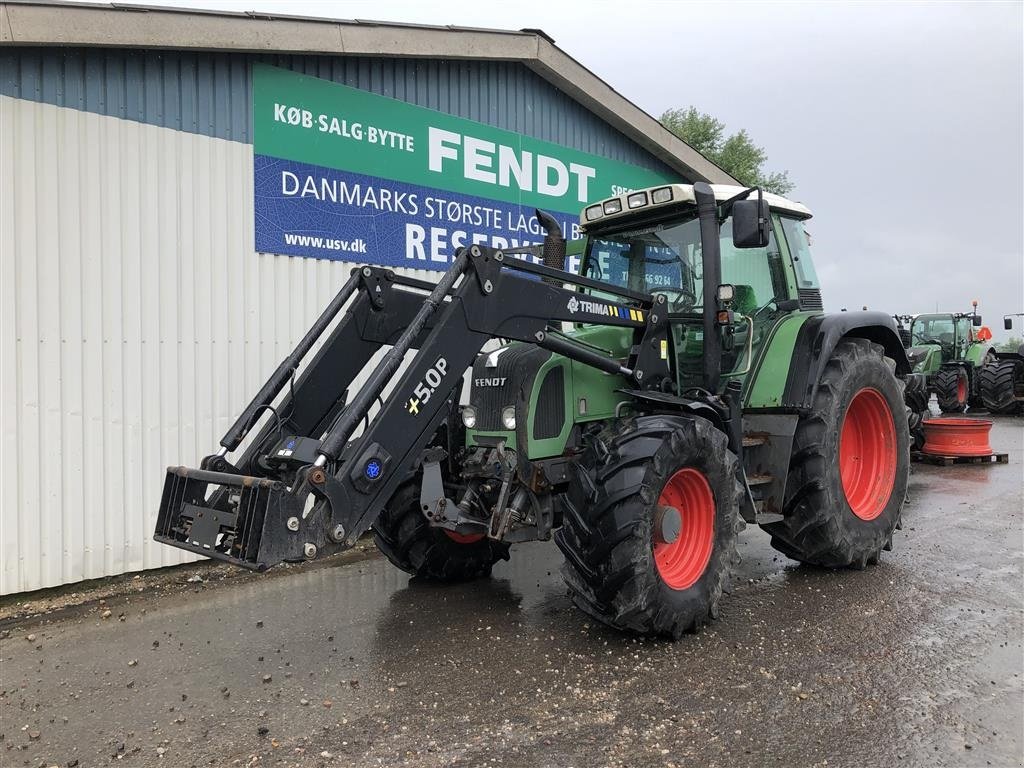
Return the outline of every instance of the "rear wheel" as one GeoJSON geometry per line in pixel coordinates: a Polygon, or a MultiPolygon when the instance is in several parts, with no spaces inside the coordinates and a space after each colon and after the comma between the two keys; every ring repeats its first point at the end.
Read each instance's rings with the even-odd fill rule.
{"type": "Polygon", "coordinates": [[[1002,414],[1015,413],[1021,404],[1015,399],[1015,383],[1018,387],[1020,382],[1024,377],[1024,361],[1009,359],[997,360],[982,367],[978,374],[978,381],[981,398],[985,408],[993,413],[1002,414]]]}
{"type": "Polygon", "coordinates": [[[566,557],[563,574],[575,603],[588,614],[615,628],[677,638],[718,616],[718,604],[736,556],[736,535],[743,525],[737,509],[740,489],[736,479],[737,459],[727,446],[727,437],[705,420],[668,416],[643,416],[618,423],[593,443],[578,466],[564,500],[564,521],[554,539],[566,557]]]}
{"type": "Polygon", "coordinates": [[[862,339],[846,339],[839,344],[828,363],[810,413],[800,418],[794,438],[794,450],[785,494],[784,521],[766,526],[772,537],[772,546],[793,559],[828,567],[862,566],[877,561],[881,549],[889,546],[905,497],[909,468],[909,437],[903,402],[890,359],[885,358],[882,347],[862,339]]]}
{"type": "Polygon", "coordinates": [[[430,526],[419,508],[419,487],[410,482],[398,489],[373,525],[375,543],[380,551],[397,567],[409,573],[427,580],[444,582],[461,581],[488,576],[494,563],[501,559],[508,559],[509,545],[487,538],[482,534],[461,534],[430,526]]]}
{"type": "Polygon", "coordinates": [[[968,404],[969,396],[969,380],[966,370],[959,366],[951,366],[939,370],[933,377],[932,388],[936,395],[940,410],[944,413],[956,413],[963,412],[968,404]]]}

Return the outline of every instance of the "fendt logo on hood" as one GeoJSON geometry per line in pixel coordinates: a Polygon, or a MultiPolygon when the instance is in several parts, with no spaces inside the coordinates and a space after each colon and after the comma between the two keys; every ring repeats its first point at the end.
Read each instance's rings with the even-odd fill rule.
{"type": "Polygon", "coordinates": [[[567,308],[570,313],[574,314],[581,310],[585,312],[602,315],[607,315],[609,311],[608,305],[591,301],[577,299],[574,295],[569,300],[567,304],[567,308]]]}
{"type": "Polygon", "coordinates": [[[489,377],[487,378],[474,378],[474,385],[477,387],[499,387],[504,385],[508,377],[489,377]]]}

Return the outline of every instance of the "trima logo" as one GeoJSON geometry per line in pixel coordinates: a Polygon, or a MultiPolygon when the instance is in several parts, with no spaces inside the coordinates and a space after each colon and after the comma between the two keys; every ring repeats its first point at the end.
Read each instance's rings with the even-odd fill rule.
{"type": "Polygon", "coordinates": [[[602,303],[586,300],[579,300],[574,296],[569,299],[567,304],[567,308],[570,313],[575,314],[580,311],[603,315],[610,314],[609,309],[609,305],[602,303]]]}

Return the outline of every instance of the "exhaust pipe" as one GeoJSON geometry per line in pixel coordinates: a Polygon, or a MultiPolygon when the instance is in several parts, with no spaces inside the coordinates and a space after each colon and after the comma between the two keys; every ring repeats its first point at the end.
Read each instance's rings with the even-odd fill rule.
{"type": "MultiPolygon", "coordinates": [[[[537,208],[534,213],[546,232],[542,248],[542,262],[544,266],[565,271],[566,242],[560,226],[553,216],[537,208]]],[[[562,285],[561,281],[551,278],[543,278],[544,282],[555,285],[562,285]]]]}

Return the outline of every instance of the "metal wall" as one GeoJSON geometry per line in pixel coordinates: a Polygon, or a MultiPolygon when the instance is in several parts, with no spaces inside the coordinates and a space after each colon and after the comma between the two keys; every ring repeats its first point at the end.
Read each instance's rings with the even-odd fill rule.
{"type": "MultiPolygon", "coordinates": [[[[216,447],[217,439],[346,278],[351,264],[254,253],[250,67],[247,58],[234,55],[7,49],[0,53],[0,411],[0,593],[7,594],[186,561],[187,554],[150,541],[166,465],[193,464],[216,447]]],[[[521,65],[506,64],[268,56],[261,59],[638,165],[663,166],[521,65]]],[[[407,271],[431,279],[439,273],[407,271]]]]}
{"type": "Polygon", "coordinates": [[[252,144],[251,62],[258,61],[351,86],[608,158],[674,175],[678,174],[523,65],[515,62],[459,61],[325,56],[261,55],[108,49],[25,48],[0,51],[0,94],[53,104],[252,144]]]}

